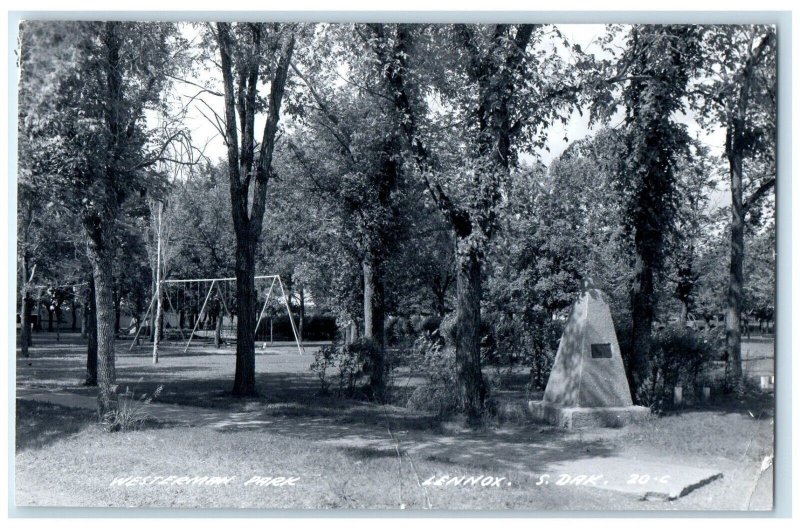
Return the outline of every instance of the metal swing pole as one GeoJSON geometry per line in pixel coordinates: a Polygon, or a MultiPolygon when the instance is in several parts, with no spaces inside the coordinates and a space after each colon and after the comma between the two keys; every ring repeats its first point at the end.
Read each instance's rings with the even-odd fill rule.
{"type": "MultiPolygon", "coordinates": [[[[136,344],[140,333],[142,328],[141,323],[138,327],[132,343],[129,349],[129,352],[133,350],[133,348],[136,344]]],[[[156,297],[155,293],[148,307],[141,321],[146,321],[149,315],[156,297]]]]}
{"type": "Polygon", "coordinates": [[[198,314],[194,327],[187,343],[183,352],[186,353],[191,342],[193,338],[195,332],[200,321],[200,317],[204,311],[204,310],[209,299],[214,286],[217,280],[213,279],[207,295],[200,311],[198,314]]]}
{"type": "MultiPolygon", "coordinates": [[[[272,282],[268,292],[263,306],[258,319],[256,323],[255,329],[257,333],[257,331],[262,320],[274,287],[276,280],[274,276],[272,282]]],[[[262,348],[266,349],[266,340],[262,348]]]]}
{"type": "Polygon", "coordinates": [[[298,349],[300,355],[304,355],[304,349],[300,341],[298,333],[291,310],[280,276],[277,276],[277,280],[281,289],[282,294],[289,318],[298,349]]]}

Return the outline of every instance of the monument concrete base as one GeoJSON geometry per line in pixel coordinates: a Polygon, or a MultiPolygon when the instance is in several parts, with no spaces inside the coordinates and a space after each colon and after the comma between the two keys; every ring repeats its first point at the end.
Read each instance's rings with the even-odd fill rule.
{"type": "Polygon", "coordinates": [[[614,428],[645,420],[652,415],[649,408],[641,406],[603,407],[592,408],[584,407],[562,407],[543,401],[528,401],[528,410],[534,421],[546,423],[568,429],[592,427],[610,427],[614,428]]]}

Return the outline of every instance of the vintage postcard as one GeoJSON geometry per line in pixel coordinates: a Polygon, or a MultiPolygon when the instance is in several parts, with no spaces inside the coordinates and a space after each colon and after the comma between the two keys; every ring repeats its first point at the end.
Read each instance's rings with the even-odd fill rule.
{"type": "Polygon", "coordinates": [[[184,21],[154,17],[23,18],[18,25],[16,115],[16,311],[14,501],[18,514],[53,507],[415,511],[749,511],[772,512],[775,449],[776,181],[780,185],[777,117],[781,28],[775,23],[613,23],[537,22],[536,13],[479,22],[370,20],[244,18],[220,21],[189,13],[184,21]]]}

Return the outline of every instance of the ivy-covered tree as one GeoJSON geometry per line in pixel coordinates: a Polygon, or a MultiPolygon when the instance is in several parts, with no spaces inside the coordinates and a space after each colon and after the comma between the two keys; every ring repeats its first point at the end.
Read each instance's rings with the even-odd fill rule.
{"type": "Polygon", "coordinates": [[[625,107],[624,138],[620,161],[618,182],[625,201],[624,223],[634,249],[633,267],[635,274],[631,289],[632,349],[628,367],[635,389],[640,386],[648,373],[652,329],[655,316],[656,292],[664,267],[668,236],[673,231],[677,206],[676,167],[679,157],[685,153],[689,142],[686,126],[676,121],[675,114],[685,108],[689,82],[697,55],[699,37],[696,28],[689,26],[645,26],[633,26],[626,37],[627,49],[619,64],[627,68],[622,89],[622,101],[625,107]]]}

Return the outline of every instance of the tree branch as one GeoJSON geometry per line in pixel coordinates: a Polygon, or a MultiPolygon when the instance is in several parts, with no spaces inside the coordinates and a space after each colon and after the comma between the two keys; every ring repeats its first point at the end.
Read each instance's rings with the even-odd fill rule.
{"type": "Polygon", "coordinates": [[[748,198],[743,201],[743,210],[746,212],[770,191],[774,188],[777,180],[773,177],[768,179],[759,186],[748,198]]]}

